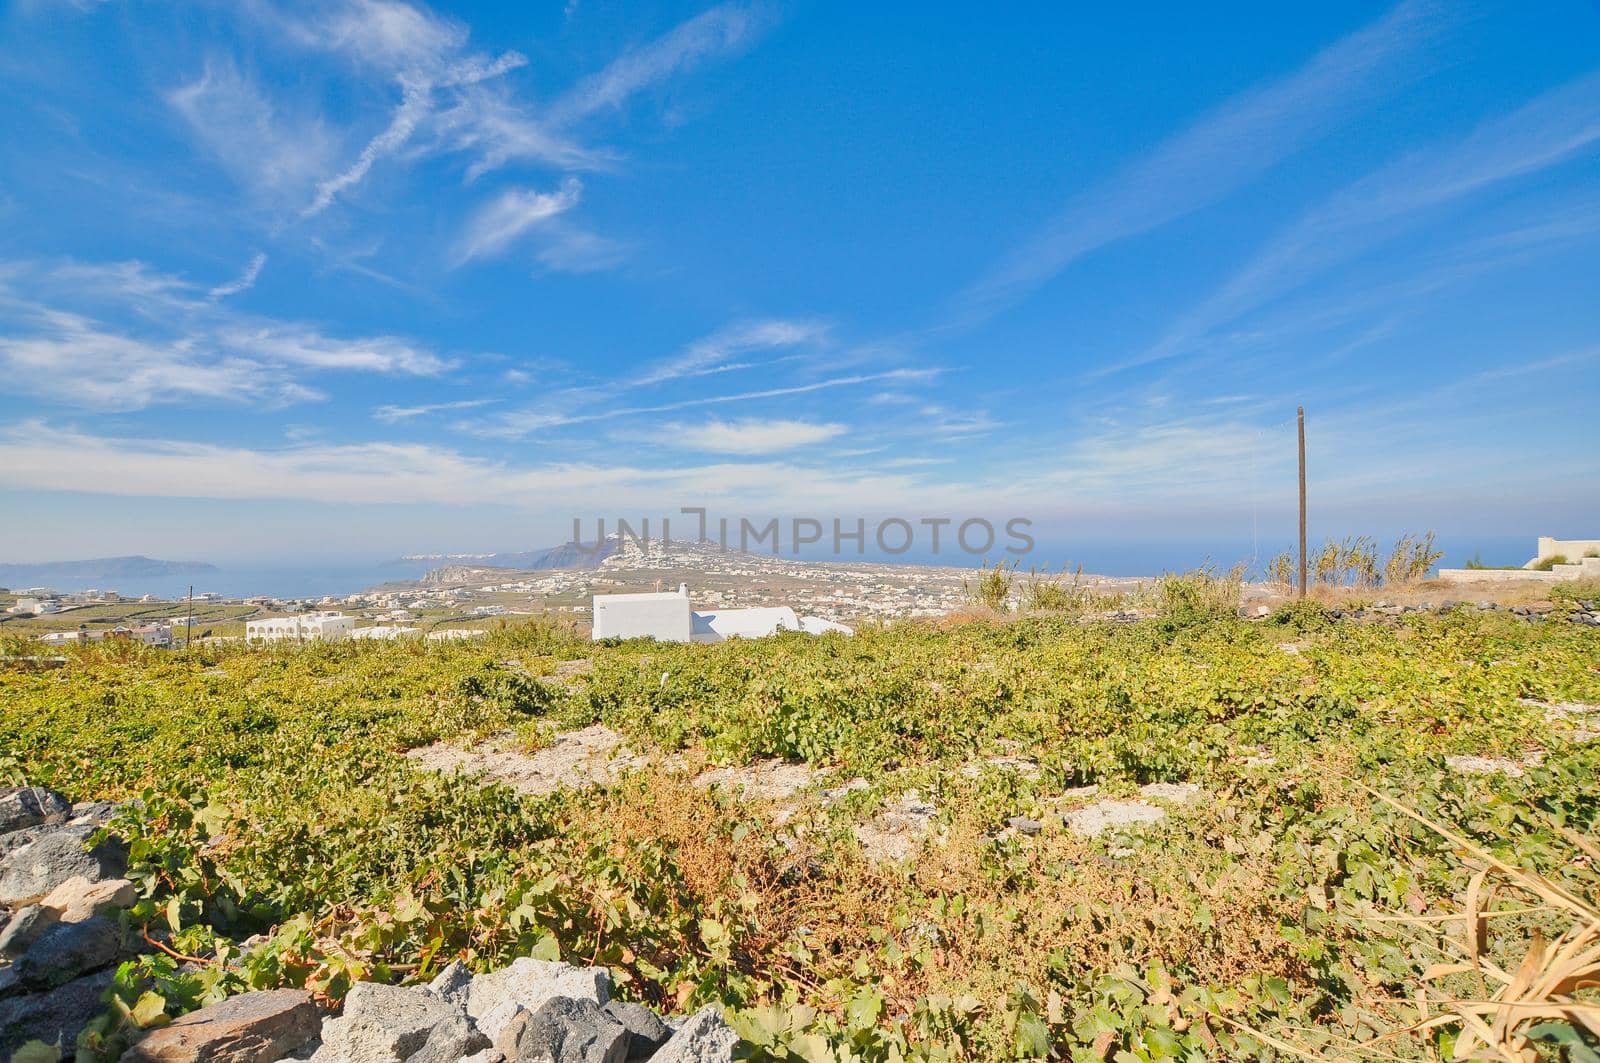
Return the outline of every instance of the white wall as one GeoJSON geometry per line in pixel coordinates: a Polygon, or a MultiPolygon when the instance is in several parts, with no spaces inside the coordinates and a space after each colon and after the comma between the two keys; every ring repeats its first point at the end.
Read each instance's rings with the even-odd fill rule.
{"type": "Polygon", "coordinates": [[[1563,540],[1542,536],[1538,540],[1538,555],[1524,566],[1531,567],[1548,558],[1562,555],[1570,563],[1576,564],[1587,555],[1592,554],[1600,555],[1600,539],[1563,540]]]}
{"type": "Polygon", "coordinates": [[[687,590],[681,588],[679,592],[636,594],[596,595],[592,600],[593,612],[592,635],[593,639],[650,637],[659,641],[690,642],[692,633],[691,618],[687,590]]]}

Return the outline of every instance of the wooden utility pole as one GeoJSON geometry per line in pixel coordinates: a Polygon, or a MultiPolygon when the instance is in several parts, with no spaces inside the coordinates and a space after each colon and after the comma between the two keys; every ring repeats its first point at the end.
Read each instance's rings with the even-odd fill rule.
{"type": "Polygon", "coordinates": [[[1303,405],[1298,410],[1299,522],[1299,576],[1298,595],[1301,600],[1305,598],[1307,586],[1307,531],[1305,421],[1303,405]]]}
{"type": "MultiPolygon", "coordinates": [[[[193,590],[193,585],[189,585],[186,621],[185,646],[185,651],[189,650],[192,639],[193,590]]],[[[1302,586],[1304,581],[1302,573],[1302,586]]]]}

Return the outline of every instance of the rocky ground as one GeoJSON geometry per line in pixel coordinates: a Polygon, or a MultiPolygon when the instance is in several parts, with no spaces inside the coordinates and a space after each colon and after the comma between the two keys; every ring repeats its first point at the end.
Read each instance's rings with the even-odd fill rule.
{"type": "MultiPolygon", "coordinates": [[[[287,1059],[334,1063],[534,1063],[619,1063],[649,1059],[658,1063],[716,1063],[731,1060],[736,1037],[713,1007],[683,1020],[663,1019],[642,1006],[611,1000],[610,972],[524,958],[497,972],[475,976],[456,961],[425,988],[359,983],[335,1015],[304,991],[285,989],[247,993],[195,1011],[151,1032],[122,1057],[135,1063],[205,1060],[214,1063],[253,1063],[287,1059]]],[[[127,931],[118,914],[137,900],[135,885],[123,877],[127,851],[114,839],[90,844],[115,811],[110,803],[74,804],[41,786],[0,789],[0,1059],[9,1059],[32,1041],[70,1058],[78,1034],[108,1007],[107,992],[118,962],[154,944],[127,931]]]]}
{"type": "Polygon", "coordinates": [[[193,1012],[149,1034],[122,1057],[132,1063],[175,1063],[192,1060],[233,1063],[293,1060],[326,1063],[615,1063],[649,1060],[653,1063],[727,1063],[738,1038],[713,1006],[683,1020],[665,1020],[641,1005],[610,1000],[611,978],[606,970],[521,958],[499,971],[473,976],[459,961],[451,964],[426,986],[402,987],[370,982],[357,983],[347,995],[337,1016],[323,1011],[308,993],[292,989],[247,993],[193,1012]]]}
{"type": "Polygon", "coordinates": [[[74,805],[58,793],[39,787],[0,789],[0,977],[0,1058],[6,1058],[31,1039],[70,1046],[88,1021],[105,1009],[104,997],[116,963],[137,950],[117,919],[117,912],[137,899],[133,884],[121,877],[126,866],[126,850],[113,840],[90,846],[93,837],[109,820],[115,808],[104,801],[74,805]]]}

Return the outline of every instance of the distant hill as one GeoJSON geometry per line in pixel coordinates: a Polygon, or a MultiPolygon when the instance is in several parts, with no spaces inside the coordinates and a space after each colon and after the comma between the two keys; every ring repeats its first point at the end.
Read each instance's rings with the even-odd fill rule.
{"type": "Polygon", "coordinates": [[[0,586],[15,587],[49,586],[76,589],[100,585],[112,585],[119,581],[151,579],[216,572],[218,568],[210,563],[160,560],[136,555],[123,557],[21,564],[0,563],[0,586]]]}
{"type": "Polygon", "coordinates": [[[621,548],[615,537],[611,537],[598,547],[592,544],[579,545],[573,541],[543,550],[471,555],[470,560],[458,555],[448,556],[453,563],[431,571],[421,578],[427,583],[447,583],[467,580],[487,570],[524,571],[554,569],[596,569],[603,560],[618,553],[621,548]]]}

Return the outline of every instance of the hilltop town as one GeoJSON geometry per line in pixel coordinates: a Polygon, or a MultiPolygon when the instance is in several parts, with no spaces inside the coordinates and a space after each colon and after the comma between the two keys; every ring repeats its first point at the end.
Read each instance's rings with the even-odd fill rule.
{"type": "MultiPolygon", "coordinates": [[[[582,567],[522,568],[477,563],[458,557],[415,580],[391,582],[349,594],[296,598],[256,595],[234,599],[203,589],[190,598],[125,597],[113,590],[16,588],[0,595],[0,632],[30,635],[52,646],[108,638],[127,638],[162,647],[193,640],[243,638],[249,623],[302,616],[302,632],[313,615],[340,614],[359,637],[381,638],[421,632],[440,637],[468,637],[507,618],[557,614],[587,625],[594,595],[673,588],[687,582],[697,607],[724,609],[784,605],[841,624],[939,616],[970,602],[974,569],[856,561],[816,561],[727,550],[713,543],[612,538],[590,557],[559,546],[563,560],[579,560],[582,567]]],[[[1094,584],[1112,590],[1138,581],[1105,577],[1085,577],[1094,584]]]]}

